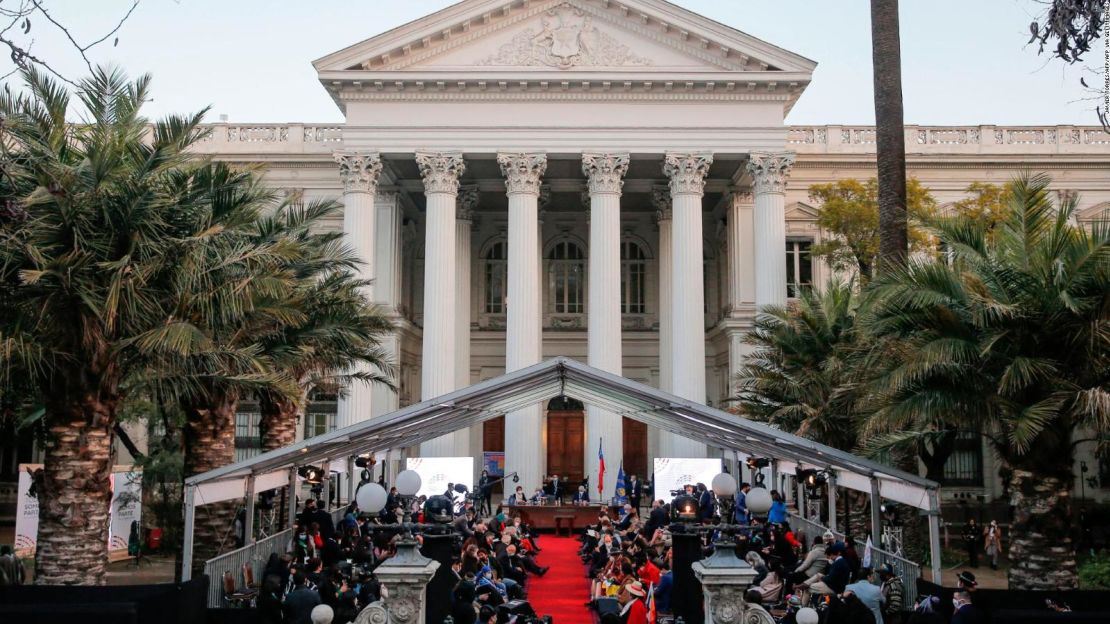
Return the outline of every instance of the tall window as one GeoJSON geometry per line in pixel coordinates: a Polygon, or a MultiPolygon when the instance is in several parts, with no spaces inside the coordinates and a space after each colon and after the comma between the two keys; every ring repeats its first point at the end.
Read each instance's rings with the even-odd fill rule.
{"type": "Polygon", "coordinates": [[[336,428],[336,413],[333,411],[314,411],[310,405],[308,412],[305,415],[305,425],[304,438],[306,439],[328,433],[336,428]]]}
{"type": "Polygon", "coordinates": [[[235,440],[235,450],[236,462],[251,458],[261,453],[261,443],[259,425],[261,414],[256,407],[244,405],[245,410],[237,412],[235,416],[236,431],[235,440]]]}
{"type": "Polygon", "coordinates": [[[978,433],[971,431],[962,431],[957,434],[953,452],[949,457],[944,467],[943,478],[944,485],[981,486],[983,482],[983,468],[982,441],[978,433]]]}
{"type": "Polygon", "coordinates": [[[485,291],[484,312],[490,314],[505,314],[505,291],[507,264],[507,243],[502,240],[491,245],[483,257],[484,265],[484,277],[485,291]]]}
{"type": "Polygon", "coordinates": [[[555,244],[548,255],[549,264],[548,268],[550,296],[553,311],[558,314],[580,314],[584,312],[585,299],[584,293],[585,255],[580,247],[572,241],[564,240],[555,244]]]}
{"type": "Polygon", "coordinates": [[[621,311],[625,314],[642,314],[646,312],[645,300],[646,264],[646,257],[641,247],[633,241],[623,241],[621,245],[621,311]]]}
{"type": "Polygon", "coordinates": [[[812,286],[813,265],[810,252],[811,242],[807,241],[788,241],[786,245],[786,259],[787,289],[788,297],[793,298],[798,297],[801,289],[812,286]]]}

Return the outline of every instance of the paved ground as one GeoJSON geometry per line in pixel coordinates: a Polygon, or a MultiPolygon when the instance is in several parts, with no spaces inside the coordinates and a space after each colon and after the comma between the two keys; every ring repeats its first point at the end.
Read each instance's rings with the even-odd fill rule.
{"type": "Polygon", "coordinates": [[[955,587],[957,583],[956,578],[962,571],[967,570],[974,574],[979,588],[986,589],[1008,589],[1007,571],[1008,561],[1001,560],[999,570],[991,570],[989,565],[981,565],[977,568],[972,568],[964,564],[949,568],[943,569],[944,586],[955,587]]]}
{"type": "Polygon", "coordinates": [[[121,561],[109,564],[107,574],[107,585],[135,585],[173,582],[175,574],[174,557],[144,557],[137,568],[133,560],[121,561]]]}

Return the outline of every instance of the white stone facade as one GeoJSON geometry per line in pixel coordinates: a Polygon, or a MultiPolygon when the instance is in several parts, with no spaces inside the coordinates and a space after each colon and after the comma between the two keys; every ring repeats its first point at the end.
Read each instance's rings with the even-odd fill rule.
{"type": "MultiPolygon", "coordinates": [[[[781,303],[789,297],[787,254],[822,238],[807,190],[811,184],[874,176],[874,129],[854,126],[789,127],[783,120],[810,80],[815,63],[659,0],[468,0],[314,62],[322,83],[346,115],[345,125],[216,123],[200,150],[218,159],[266,164],[268,183],[309,198],[336,197],[346,204],[342,227],[368,264],[363,271],[375,280],[370,296],[396,319],[397,331],[389,346],[400,365],[400,395],[376,389],[360,389],[340,404],[339,424],[354,422],[549,358],[565,355],[713,406],[727,404],[734,372],[746,352],[740,341],[759,305],[781,303]]],[[[924,182],[942,205],[960,199],[971,182],[1003,183],[1022,171],[1048,171],[1061,191],[1079,193],[1082,219],[1104,218],[1110,204],[1110,136],[1093,127],[910,127],[906,127],[909,173],[924,182]]],[[[544,473],[544,411],[537,407],[510,416],[504,428],[507,463],[530,489],[544,473]]],[[[584,471],[596,475],[597,438],[603,437],[612,476],[622,455],[620,416],[591,410],[586,418],[584,471]]],[[[442,455],[481,454],[483,439],[478,429],[425,444],[419,452],[442,455]]],[[[648,457],[714,453],[679,437],[649,432],[648,457]]],[[[813,262],[811,283],[824,282],[828,268],[813,262]]],[[[985,494],[999,492],[989,479],[985,494]]]]}

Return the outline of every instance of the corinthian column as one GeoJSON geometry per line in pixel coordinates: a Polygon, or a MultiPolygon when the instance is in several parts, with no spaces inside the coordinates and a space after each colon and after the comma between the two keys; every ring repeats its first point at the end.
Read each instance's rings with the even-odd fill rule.
{"type": "Polygon", "coordinates": [[[672,387],[672,378],[671,374],[673,329],[672,314],[672,281],[671,277],[672,267],[672,214],[670,190],[666,187],[658,187],[653,190],[653,203],[656,209],[656,216],[659,232],[658,268],[659,272],[659,306],[658,310],[659,326],[659,361],[660,389],[670,392],[672,387]]]}
{"type": "MultiPolygon", "coordinates": [[[[582,169],[588,179],[590,215],[589,225],[588,334],[588,362],[590,366],[618,375],[622,374],[620,222],[620,202],[623,182],[629,163],[629,154],[583,154],[582,169]]],[[[585,457],[588,475],[596,475],[599,467],[598,455],[593,450],[596,441],[603,440],[606,457],[610,466],[620,466],[623,456],[623,424],[621,416],[589,404],[587,408],[585,457]]],[[[616,478],[605,480],[602,499],[607,500],[614,495],[616,478]]]]}
{"type": "MultiPolygon", "coordinates": [[[[702,202],[706,177],[713,160],[712,154],[703,153],[666,154],[663,171],[670,180],[672,207],[672,286],[671,299],[673,335],[672,384],[671,392],[692,401],[704,404],[706,395],[702,216],[702,202]]],[[[663,434],[660,439],[660,454],[664,457],[705,457],[705,445],[673,434],[663,434]]]]}
{"type": "Polygon", "coordinates": [[[456,323],[456,388],[467,387],[471,382],[470,359],[470,337],[472,304],[471,299],[471,237],[473,225],[473,211],[478,206],[479,196],[477,185],[462,188],[458,200],[458,210],[456,222],[456,250],[457,260],[456,309],[455,313],[456,323]]]}
{"type": "MultiPolygon", "coordinates": [[[[459,177],[465,170],[465,164],[460,153],[416,153],[416,159],[425,186],[426,212],[424,325],[423,329],[421,393],[422,400],[437,397],[456,389],[457,378],[455,354],[456,312],[456,220],[459,177]]],[[[421,456],[436,457],[456,457],[469,456],[469,433],[464,429],[421,444],[421,456]]]]}
{"type": "Polygon", "coordinates": [[[748,171],[752,174],[755,199],[754,212],[755,284],[755,302],[758,311],[768,305],[785,305],[787,297],[785,246],[786,229],[784,192],[787,176],[796,159],[793,152],[776,153],[752,152],[747,165],[748,171]]]}
{"type": "MultiPolygon", "coordinates": [[[[546,170],[547,158],[545,154],[507,153],[498,155],[498,162],[505,177],[508,200],[508,251],[507,270],[506,373],[538,363],[542,357],[541,318],[538,276],[540,253],[539,244],[538,213],[541,179],[546,170]]],[[[542,406],[534,405],[506,415],[505,424],[505,471],[518,473],[525,490],[530,491],[541,485],[544,460],[542,422],[542,406]]]]}
{"type": "MultiPolygon", "coordinates": [[[[376,267],[375,249],[376,233],[376,215],[375,198],[382,165],[380,155],[376,153],[351,151],[338,151],[334,155],[344,187],[344,213],[343,229],[345,238],[363,262],[357,270],[359,277],[371,284],[363,289],[363,294],[370,303],[374,301],[373,283],[376,267]]],[[[369,419],[372,413],[373,388],[365,383],[355,382],[348,387],[346,395],[340,398],[337,408],[337,426],[342,427],[369,419]]]]}

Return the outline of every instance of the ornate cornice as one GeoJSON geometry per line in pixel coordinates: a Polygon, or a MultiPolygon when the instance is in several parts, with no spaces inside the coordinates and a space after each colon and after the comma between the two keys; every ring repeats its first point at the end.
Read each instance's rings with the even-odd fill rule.
{"type": "Polygon", "coordinates": [[[709,153],[668,153],[665,157],[663,168],[664,173],[670,180],[670,188],[672,196],[682,194],[693,194],[700,195],[704,194],[705,181],[710,167],[713,162],[713,155],[709,153]]]}
{"type": "Polygon", "coordinates": [[[547,155],[542,153],[502,153],[497,155],[497,160],[506,179],[506,189],[508,194],[533,194],[538,198],[541,191],[541,180],[547,168],[547,155]]]}
{"type": "Polygon", "coordinates": [[[372,193],[376,188],[383,166],[380,154],[372,152],[362,152],[351,150],[343,150],[334,153],[334,160],[339,165],[340,177],[344,185],[344,192],[349,193],[355,192],[372,193]]]}
{"type": "Polygon", "coordinates": [[[621,194],[624,182],[624,177],[628,171],[630,156],[626,153],[609,153],[605,154],[595,153],[584,153],[582,157],[582,169],[588,180],[588,189],[590,194],[621,194]]]}
{"type": "Polygon", "coordinates": [[[436,153],[424,152],[417,152],[414,156],[425,184],[425,193],[438,193],[457,194],[459,189],[459,178],[467,169],[461,153],[455,152],[436,153]]]}
{"type": "Polygon", "coordinates": [[[732,200],[735,205],[745,206],[745,205],[749,206],[754,204],[754,192],[749,189],[747,190],[738,190],[732,191],[732,200]]]}
{"type": "Polygon", "coordinates": [[[474,211],[479,206],[480,195],[478,187],[476,184],[460,186],[457,202],[457,219],[461,221],[473,221],[474,211]]]}
{"type": "Polygon", "coordinates": [[[751,152],[747,167],[748,172],[753,175],[753,189],[756,194],[784,194],[787,177],[796,159],[796,154],[792,152],[773,153],[763,152],[751,152]]]}

